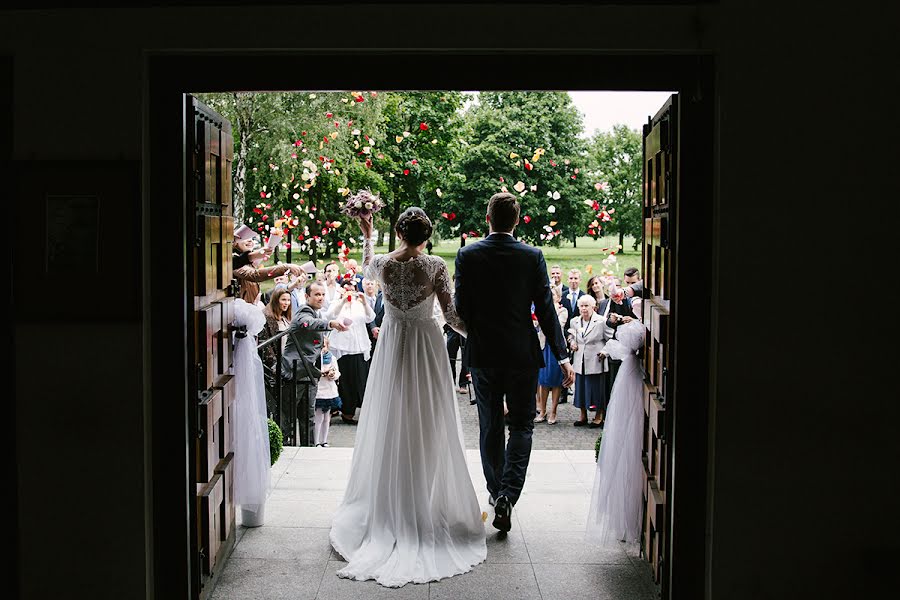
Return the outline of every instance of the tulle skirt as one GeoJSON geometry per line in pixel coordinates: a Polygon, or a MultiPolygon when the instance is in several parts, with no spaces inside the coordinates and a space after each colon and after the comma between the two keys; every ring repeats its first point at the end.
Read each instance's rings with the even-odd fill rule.
{"type": "Polygon", "coordinates": [[[585,539],[603,545],[613,544],[622,541],[633,544],[639,541],[641,524],[642,502],[642,469],[641,454],[643,423],[642,383],[639,365],[635,356],[623,360],[615,381],[605,419],[605,424],[596,471],[585,539]]]}
{"type": "Polygon", "coordinates": [[[411,582],[426,583],[466,572],[486,558],[485,534],[479,505],[467,467],[460,419],[442,332],[435,319],[395,320],[388,315],[384,320],[372,362],[359,421],[349,482],[341,505],[334,516],[330,537],[333,547],[348,563],[337,575],[358,580],[373,579],[384,586],[399,587],[411,582]]]}
{"type": "Polygon", "coordinates": [[[248,335],[236,341],[233,363],[235,392],[234,397],[233,436],[234,462],[234,500],[244,511],[257,512],[265,502],[270,484],[270,455],[267,411],[262,364],[257,352],[254,335],[260,331],[265,320],[260,309],[239,299],[234,301],[235,324],[247,327],[248,335]]]}

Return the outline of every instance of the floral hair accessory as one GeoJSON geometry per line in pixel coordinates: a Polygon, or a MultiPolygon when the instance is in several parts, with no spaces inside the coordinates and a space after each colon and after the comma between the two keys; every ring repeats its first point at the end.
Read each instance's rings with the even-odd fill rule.
{"type": "Polygon", "coordinates": [[[386,206],[384,202],[378,195],[372,193],[368,190],[363,189],[354,194],[349,196],[340,212],[354,218],[367,217],[379,211],[386,206]]]}

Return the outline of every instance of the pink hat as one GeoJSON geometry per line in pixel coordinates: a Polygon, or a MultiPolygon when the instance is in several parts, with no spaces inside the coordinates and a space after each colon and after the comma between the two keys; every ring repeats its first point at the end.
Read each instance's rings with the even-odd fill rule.
{"type": "Polygon", "coordinates": [[[242,225],[234,230],[234,236],[236,240],[246,240],[255,238],[258,234],[255,232],[246,225],[242,225]]]}

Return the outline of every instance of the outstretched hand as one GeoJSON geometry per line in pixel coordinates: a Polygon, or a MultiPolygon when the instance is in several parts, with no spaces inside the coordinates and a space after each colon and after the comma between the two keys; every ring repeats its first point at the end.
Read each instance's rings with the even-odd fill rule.
{"type": "Polygon", "coordinates": [[[366,239],[370,238],[373,228],[372,215],[358,217],[361,232],[366,239]]]}
{"type": "Polygon", "coordinates": [[[563,380],[562,385],[565,389],[571,387],[574,383],[575,377],[575,373],[574,369],[570,363],[563,363],[560,367],[563,373],[563,380]]]}

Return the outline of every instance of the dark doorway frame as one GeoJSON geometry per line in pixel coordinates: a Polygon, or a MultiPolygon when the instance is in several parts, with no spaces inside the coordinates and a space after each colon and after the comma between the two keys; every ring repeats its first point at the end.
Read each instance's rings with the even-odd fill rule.
{"type": "Polygon", "coordinates": [[[716,251],[716,219],[718,166],[714,58],[711,54],[503,50],[495,52],[454,50],[428,52],[361,50],[343,51],[246,51],[149,53],[145,55],[143,107],[143,208],[145,399],[151,505],[147,507],[151,573],[147,575],[153,597],[166,599],[191,598],[191,520],[194,492],[190,469],[193,449],[188,392],[187,319],[189,290],[187,275],[188,248],[184,153],[184,94],[192,92],[367,89],[523,90],[522,82],[540,82],[539,90],[669,90],[681,94],[676,253],[672,330],[677,361],[673,378],[677,397],[671,431],[671,467],[675,476],[668,500],[671,507],[668,574],[671,598],[701,598],[706,596],[711,545],[713,414],[711,337],[716,251]],[[311,56],[329,59],[329,68],[300,79],[311,56]],[[351,81],[344,73],[356,73],[351,81]]]}

